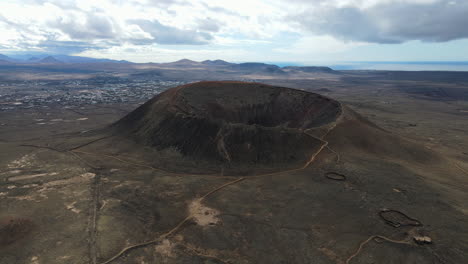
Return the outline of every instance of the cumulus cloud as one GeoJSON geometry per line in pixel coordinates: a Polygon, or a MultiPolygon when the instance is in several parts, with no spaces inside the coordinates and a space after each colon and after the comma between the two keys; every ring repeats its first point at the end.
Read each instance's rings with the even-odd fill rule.
{"type": "Polygon", "coordinates": [[[0,37],[0,44],[9,49],[40,50],[51,52],[79,53],[92,48],[99,50],[128,43],[139,45],[151,45],[155,44],[170,45],[200,45],[210,43],[213,39],[212,33],[219,31],[221,23],[217,20],[199,16],[186,16],[187,12],[192,11],[192,5],[183,0],[131,0],[123,2],[112,0],[103,0],[98,2],[90,0],[22,0],[21,3],[13,2],[0,2],[0,29],[4,35],[0,37]],[[178,10],[183,15],[176,15],[178,10]]]}
{"type": "Polygon", "coordinates": [[[211,18],[207,18],[203,19],[199,19],[198,22],[198,27],[200,30],[212,32],[217,32],[219,31],[222,24],[224,24],[219,21],[211,18]]]}
{"type": "Polygon", "coordinates": [[[112,39],[116,37],[118,33],[118,27],[116,23],[110,18],[102,15],[90,14],[80,14],[80,16],[70,14],[65,17],[60,17],[52,21],[47,24],[50,28],[54,28],[59,30],[70,37],[70,39],[80,40],[93,39],[112,39]]]}
{"type": "Polygon", "coordinates": [[[395,44],[417,40],[425,42],[444,42],[459,39],[468,38],[468,0],[238,0],[234,1],[218,0],[57,0],[5,0],[0,2],[0,50],[34,50],[75,54],[75,53],[96,51],[95,55],[105,50],[127,52],[117,47],[138,47],[139,53],[146,48],[165,52],[172,47],[176,55],[182,49],[198,50],[202,47],[190,48],[189,45],[204,45],[203,50],[213,50],[220,54],[235,47],[258,52],[282,54],[317,54],[317,50],[323,51],[320,45],[327,45],[326,53],[342,52],[371,43],[395,44]],[[151,49],[155,46],[162,49],[151,49]]]}
{"type": "Polygon", "coordinates": [[[236,12],[225,8],[220,6],[213,6],[208,4],[204,2],[203,2],[201,3],[204,8],[205,9],[212,12],[220,14],[223,14],[231,16],[240,16],[242,15],[236,12]]]}
{"type": "MultiPolygon", "coordinates": [[[[153,38],[154,42],[160,44],[177,45],[181,44],[190,45],[194,45],[207,44],[213,37],[208,33],[195,30],[190,30],[180,29],[162,24],[155,20],[153,21],[138,19],[136,20],[130,20],[127,22],[138,25],[142,30],[150,34],[153,38]]],[[[143,42],[147,43],[148,39],[143,42]]]]}
{"type": "Polygon", "coordinates": [[[364,8],[350,4],[338,7],[331,5],[322,5],[318,7],[310,8],[298,14],[288,16],[288,19],[295,21],[311,32],[318,34],[329,35],[345,40],[362,41],[376,43],[399,43],[414,40],[441,42],[468,37],[468,14],[468,2],[459,0],[427,0],[391,1],[387,0],[369,4],[364,8]]]}
{"type": "Polygon", "coordinates": [[[190,2],[183,0],[147,0],[147,1],[142,3],[142,4],[155,5],[153,6],[164,7],[169,7],[175,5],[190,5],[190,2]]]}

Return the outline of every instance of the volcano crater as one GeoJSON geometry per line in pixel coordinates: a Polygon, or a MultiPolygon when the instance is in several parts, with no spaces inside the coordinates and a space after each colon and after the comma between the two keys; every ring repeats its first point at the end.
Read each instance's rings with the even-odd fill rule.
{"type": "Polygon", "coordinates": [[[205,161],[230,169],[265,167],[273,169],[295,168],[307,163],[315,153],[323,148],[326,143],[313,132],[333,125],[342,113],[341,103],[318,94],[299,90],[256,83],[234,82],[199,82],[173,88],[158,95],[113,125],[118,133],[132,138],[141,144],[160,150],[171,149],[181,153],[185,159],[205,161]]]}

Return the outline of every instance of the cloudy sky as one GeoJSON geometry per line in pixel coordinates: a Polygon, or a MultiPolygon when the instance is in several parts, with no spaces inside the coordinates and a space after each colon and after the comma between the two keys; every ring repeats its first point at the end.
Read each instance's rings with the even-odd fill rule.
{"type": "Polygon", "coordinates": [[[468,60],[468,0],[219,0],[0,0],[0,53],[10,53],[20,51],[32,51],[130,60],[136,62],[163,62],[187,58],[195,60],[218,59],[233,61],[293,62],[304,63],[319,61],[413,61],[468,60]]]}

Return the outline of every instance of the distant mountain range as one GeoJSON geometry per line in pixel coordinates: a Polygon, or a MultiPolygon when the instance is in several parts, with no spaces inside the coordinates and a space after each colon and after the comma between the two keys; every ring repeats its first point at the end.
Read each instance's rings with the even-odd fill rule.
{"type": "Polygon", "coordinates": [[[178,61],[167,63],[161,63],[156,65],[168,67],[186,68],[201,67],[218,67],[235,71],[242,72],[256,73],[257,72],[261,73],[280,74],[286,74],[289,72],[307,72],[312,73],[316,72],[329,73],[335,72],[331,68],[322,66],[292,66],[280,67],[276,65],[272,64],[262,63],[256,62],[236,63],[232,63],[222,60],[207,60],[200,62],[194,61],[187,59],[183,59],[178,61]]]}
{"type": "Polygon", "coordinates": [[[0,55],[0,62],[10,62],[14,60],[14,59],[11,58],[5,55],[1,54],[0,55]]]}
{"type": "Polygon", "coordinates": [[[247,79],[252,78],[272,77],[285,78],[308,78],[313,75],[318,74],[331,74],[335,75],[339,73],[328,67],[306,66],[287,66],[283,67],[273,64],[255,62],[233,63],[222,60],[206,60],[200,62],[186,59],[165,63],[133,63],[126,61],[122,61],[106,59],[98,59],[85,57],[62,55],[43,55],[43,54],[8,56],[0,54],[0,65],[3,70],[10,70],[16,73],[19,69],[37,72],[57,73],[60,72],[69,74],[74,73],[101,73],[106,72],[111,73],[120,72],[136,78],[152,78],[156,76],[162,79],[234,79],[240,76],[247,79]]]}
{"type": "MultiPolygon", "coordinates": [[[[330,67],[317,67],[307,66],[303,67],[299,66],[294,66],[280,67],[276,65],[256,62],[237,63],[233,63],[222,60],[207,60],[199,62],[187,59],[182,59],[174,62],[164,63],[149,63],[149,64],[167,67],[181,68],[204,67],[220,67],[236,71],[246,71],[254,73],[259,72],[275,74],[284,74],[291,71],[312,72],[334,72],[330,67]]],[[[0,64],[61,64],[65,63],[69,64],[92,63],[133,63],[128,61],[123,60],[101,59],[77,56],[61,55],[48,55],[44,54],[40,55],[34,55],[26,54],[5,56],[7,55],[0,54],[0,64]]]]}
{"type": "Polygon", "coordinates": [[[7,55],[0,54],[0,63],[4,64],[6,63],[29,64],[47,64],[70,63],[132,63],[124,60],[100,59],[87,57],[76,56],[62,55],[46,55],[48,54],[32,55],[28,54],[12,55],[7,56],[7,55]]]}

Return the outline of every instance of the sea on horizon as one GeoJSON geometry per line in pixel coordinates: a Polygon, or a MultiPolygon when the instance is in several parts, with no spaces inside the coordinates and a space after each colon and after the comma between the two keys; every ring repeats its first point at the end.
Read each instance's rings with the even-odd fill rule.
{"type": "Polygon", "coordinates": [[[468,61],[390,61],[358,61],[354,62],[315,62],[305,63],[283,62],[267,62],[269,63],[277,65],[281,67],[290,66],[326,66],[336,70],[378,70],[401,71],[468,71],[468,61]]]}

